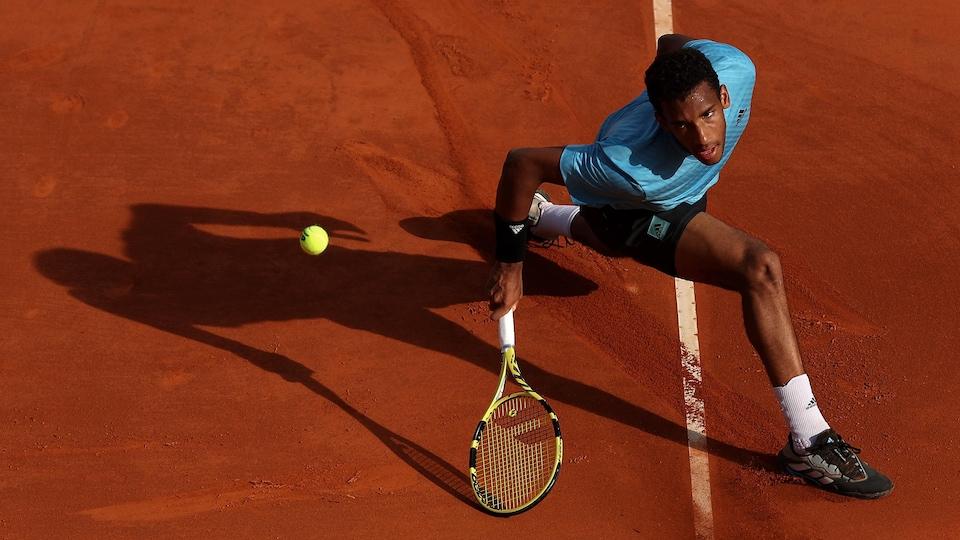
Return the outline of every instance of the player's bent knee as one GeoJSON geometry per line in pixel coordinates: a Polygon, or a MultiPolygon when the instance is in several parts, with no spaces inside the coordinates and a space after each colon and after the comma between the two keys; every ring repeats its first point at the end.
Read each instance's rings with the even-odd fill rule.
{"type": "Polygon", "coordinates": [[[527,159],[524,148],[515,148],[510,150],[509,150],[504,160],[503,167],[504,173],[511,172],[517,172],[523,168],[527,159]]]}
{"type": "Polygon", "coordinates": [[[540,166],[534,149],[528,148],[514,148],[509,150],[504,161],[504,171],[510,171],[516,173],[539,172],[540,166]]]}
{"type": "Polygon", "coordinates": [[[744,285],[751,290],[780,290],[783,285],[782,269],[779,256],[761,242],[752,243],[747,249],[744,258],[743,271],[744,285]]]}

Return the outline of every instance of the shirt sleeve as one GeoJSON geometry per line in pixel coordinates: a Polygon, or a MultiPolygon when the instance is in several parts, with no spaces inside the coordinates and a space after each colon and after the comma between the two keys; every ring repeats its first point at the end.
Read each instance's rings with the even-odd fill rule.
{"type": "Polygon", "coordinates": [[[629,181],[610,161],[600,143],[579,145],[570,145],[565,147],[561,155],[560,166],[562,177],[573,202],[578,205],[601,206],[611,199],[618,200],[637,200],[642,201],[645,197],[643,190],[637,185],[629,181]]]}

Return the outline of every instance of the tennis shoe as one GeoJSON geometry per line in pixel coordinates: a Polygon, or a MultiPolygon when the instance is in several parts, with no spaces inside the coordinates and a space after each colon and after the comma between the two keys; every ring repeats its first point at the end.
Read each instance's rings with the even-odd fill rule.
{"type": "Polygon", "coordinates": [[[786,473],[804,478],[808,482],[822,489],[847,496],[869,499],[879,498],[888,495],[894,487],[890,479],[870,466],[859,458],[860,449],[852,446],[841,438],[834,430],[828,429],[813,438],[813,444],[802,452],[797,452],[788,436],[787,446],[779,452],[778,458],[786,473]]]}
{"type": "Polygon", "coordinates": [[[536,227],[539,223],[542,212],[544,206],[553,204],[548,194],[541,190],[537,190],[533,197],[528,215],[527,222],[529,229],[528,241],[545,248],[557,244],[557,238],[548,239],[536,234],[536,227]]]}
{"type": "Polygon", "coordinates": [[[532,229],[536,227],[539,222],[543,204],[552,204],[548,195],[543,190],[537,190],[534,195],[529,210],[527,221],[528,226],[532,229]]]}

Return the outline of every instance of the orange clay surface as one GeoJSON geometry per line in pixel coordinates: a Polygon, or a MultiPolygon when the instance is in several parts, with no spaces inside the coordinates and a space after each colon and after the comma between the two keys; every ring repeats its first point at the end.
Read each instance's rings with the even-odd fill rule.
{"type": "MultiPolygon", "coordinates": [[[[503,158],[510,147],[590,142],[604,116],[641,92],[643,71],[655,52],[650,2],[371,1],[357,2],[34,2],[7,0],[0,5],[0,389],[0,538],[309,538],[374,537],[689,538],[694,535],[673,280],[629,261],[604,258],[578,245],[531,249],[517,322],[521,367],[562,418],[566,446],[564,466],[554,491],[534,510],[508,520],[487,516],[473,503],[465,474],[470,436],[495,387],[499,357],[484,294],[493,235],[489,215],[503,158]],[[319,258],[300,253],[297,231],[315,222],[331,232],[331,247],[319,258]]],[[[859,1],[806,2],[676,1],[674,30],[733,43],[751,55],[759,70],[751,124],[710,199],[710,212],[770,244],[782,256],[793,317],[808,370],[827,419],[897,484],[892,497],[867,503],[823,493],[777,472],[773,456],[785,441],[786,428],[759,361],[745,338],[737,294],[697,286],[715,531],[718,538],[928,538],[960,535],[958,429],[960,254],[960,70],[957,8],[952,0],[906,3],[859,1]]]]}

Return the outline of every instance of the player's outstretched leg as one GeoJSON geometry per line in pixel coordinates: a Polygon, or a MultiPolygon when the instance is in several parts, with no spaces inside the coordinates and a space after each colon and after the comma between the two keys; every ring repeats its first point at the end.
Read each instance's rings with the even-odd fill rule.
{"type": "Polygon", "coordinates": [[[818,487],[849,496],[864,498],[879,498],[892,492],[893,482],[858,458],[860,450],[844,441],[827,423],[821,414],[803,367],[787,303],[779,258],[761,242],[705,213],[699,213],[688,225],[678,244],[675,257],[678,274],[685,279],[714,285],[739,292],[741,296],[747,335],[762,360],[790,429],[788,443],[778,457],[787,472],[800,476],[818,487]]]}

